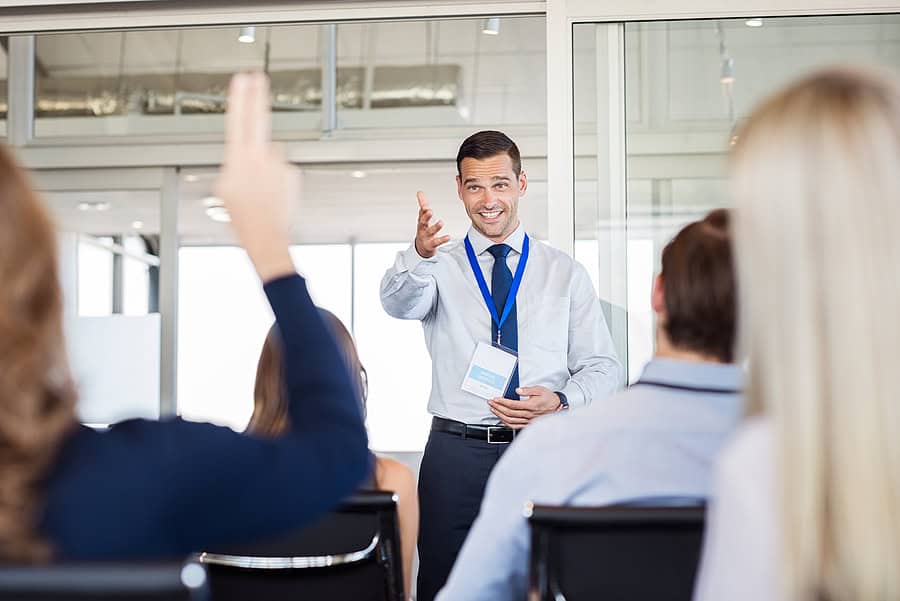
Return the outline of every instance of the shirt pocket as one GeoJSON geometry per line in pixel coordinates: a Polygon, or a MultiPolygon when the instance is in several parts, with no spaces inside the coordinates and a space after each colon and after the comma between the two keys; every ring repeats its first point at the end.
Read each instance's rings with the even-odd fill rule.
{"type": "Polygon", "coordinates": [[[566,352],[568,348],[570,305],[570,299],[566,297],[543,295],[538,295],[529,298],[527,317],[528,344],[543,350],[556,353],[566,352]]]}

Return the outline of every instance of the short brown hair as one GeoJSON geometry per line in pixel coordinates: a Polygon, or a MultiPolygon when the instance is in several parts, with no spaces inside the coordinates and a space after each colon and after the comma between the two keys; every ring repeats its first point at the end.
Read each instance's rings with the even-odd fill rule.
{"type": "Polygon", "coordinates": [[[724,362],[733,362],[736,318],[736,290],[728,211],[720,209],[711,212],[704,219],[687,225],[667,244],[662,253],[662,282],[665,299],[666,316],[664,330],[672,344],[677,347],[713,356],[724,362]]]}
{"type": "Polygon", "coordinates": [[[469,136],[460,146],[456,160],[458,173],[461,177],[461,163],[466,158],[473,158],[477,160],[482,160],[502,154],[506,154],[511,159],[513,170],[518,178],[521,172],[521,159],[518,147],[511,139],[502,132],[490,130],[484,130],[469,136]]]}

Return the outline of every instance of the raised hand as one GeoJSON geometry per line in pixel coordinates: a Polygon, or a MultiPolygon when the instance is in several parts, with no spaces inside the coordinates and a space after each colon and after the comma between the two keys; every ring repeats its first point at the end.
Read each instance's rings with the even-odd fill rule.
{"type": "Polygon", "coordinates": [[[417,194],[419,209],[415,247],[417,252],[421,257],[428,258],[434,256],[437,248],[450,240],[450,236],[437,236],[443,226],[443,222],[440,220],[433,224],[429,224],[433,216],[433,212],[430,208],[424,192],[420,191],[417,194]]]}
{"type": "Polygon", "coordinates": [[[223,201],[231,217],[232,226],[241,244],[246,250],[260,278],[265,281],[295,272],[288,250],[291,204],[296,197],[299,187],[299,172],[287,163],[282,154],[271,144],[271,118],[269,84],[268,77],[260,72],[233,75],[229,90],[225,123],[226,140],[223,166],[216,184],[215,193],[223,201]]]}

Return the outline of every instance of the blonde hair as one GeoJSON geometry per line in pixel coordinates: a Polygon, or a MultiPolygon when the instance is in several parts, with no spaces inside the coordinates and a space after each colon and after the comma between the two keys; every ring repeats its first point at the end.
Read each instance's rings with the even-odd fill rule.
{"type": "Polygon", "coordinates": [[[820,599],[866,601],[900,599],[900,336],[900,86],[892,75],[849,68],[833,68],[799,81],[761,106],[746,123],[733,154],[732,178],[736,209],[735,231],[740,299],[740,339],[750,353],[751,373],[747,392],[751,404],[771,415],[774,423],[783,544],[782,581],[784,598],[798,601],[820,599]]]}
{"type": "Polygon", "coordinates": [[[37,533],[37,523],[43,500],[42,490],[44,478],[67,434],[76,423],[75,412],[76,395],[66,360],[62,320],[62,294],[57,275],[56,234],[53,225],[22,171],[5,148],[0,147],[0,557],[17,561],[39,561],[51,558],[51,546],[37,533]]]}

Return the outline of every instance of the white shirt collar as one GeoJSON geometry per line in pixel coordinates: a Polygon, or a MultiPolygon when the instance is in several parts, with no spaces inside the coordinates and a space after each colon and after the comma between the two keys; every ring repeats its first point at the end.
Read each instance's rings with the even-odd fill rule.
{"type": "MultiPolygon", "coordinates": [[[[473,227],[470,226],[467,235],[470,242],[476,255],[480,255],[488,250],[487,249],[497,243],[487,238],[473,227]]],[[[508,245],[514,251],[521,254],[523,248],[525,233],[524,228],[520,222],[517,227],[502,243],[508,245]]]]}

